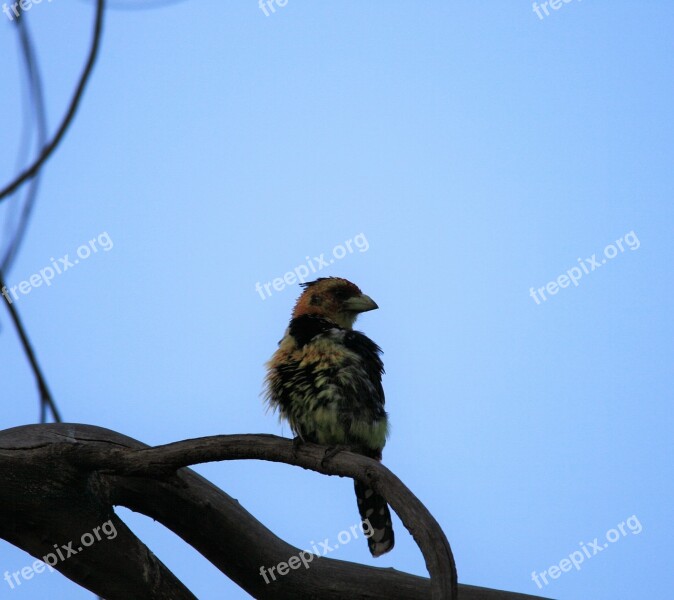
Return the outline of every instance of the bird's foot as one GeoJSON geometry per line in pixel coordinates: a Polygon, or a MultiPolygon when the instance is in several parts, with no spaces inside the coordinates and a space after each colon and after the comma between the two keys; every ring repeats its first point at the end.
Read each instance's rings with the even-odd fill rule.
{"type": "Polygon", "coordinates": [[[294,457],[296,458],[297,456],[298,451],[305,442],[300,436],[295,436],[297,437],[293,438],[292,445],[292,452],[294,457]]]}
{"type": "Polygon", "coordinates": [[[340,445],[329,446],[325,451],[324,456],[321,461],[321,467],[325,468],[325,463],[331,459],[339,453],[345,451],[351,451],[351,447],[347,445],[339,444],[340,445]]]}

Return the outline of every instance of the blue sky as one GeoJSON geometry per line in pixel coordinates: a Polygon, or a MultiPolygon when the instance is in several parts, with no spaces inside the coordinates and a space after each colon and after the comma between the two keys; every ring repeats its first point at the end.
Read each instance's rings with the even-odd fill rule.
{"type": "MultiPolygon", "coordinates": [[[[460,582],[563,599],[670,598],[674,580],[672,361],[672,258],[673,206],[674,5],[664,2],[573,0],[539,18],[530,2],[311,3],[292,0],[267,17],[254,1],[226,3],[188,1],[153,11],[109,11],[99,60],[75,122],[45,170],[39,199],[23,250],[6,280],[14,286],[95,238],[111,243],[44,285],[16,299],[65,420],[104,426],[153,445],[216,433],[291,433],[264,409],[260,396],[265,366],[285,328],[299,286],[293,284],[262,299],[256,288],[324,254],[328,264],[318,274],[346,276],[376,300],[381,309],[362,316],[356,325],[384,348],[386,402],[392,425],[383,460],[435,514],[455,552],[460,582]],[[595,540],[607,548],[538,587],[534,579],[595,540]],[[333,249],[360,236],[351,253],[333,249]]],[[[301,548],[349,529],[358,520],[351,482],[272,463],[238,462],[196,467],[280,536],[301,548]]],[[[92,3],[56,0],[32,6],[28,16],[41,61],[51,132],[65,110],[89,47],[92,3]]],[[[151,520],[120,509],[123,518],[200,599],[249,597],[187,545],[151,520]]],[[[6,409],[0,416],[2,429],[37,421],[35,385],[5,313],[0,315],[0,372],[6,409]]],[[[0,54],[3,58],[0,181],[12,179],[20,136],[21,97],[18,46],[13,25],[0,14],[0,54]]],[[[380,559],[372,560],[362,539],[342,546],[330,556],[425,575],[423,557],[396,518],[396,549],[380,559]]],[[[92,595],[58,574],[43,573],[0,596],[15,598],[91,599],[92,595]]],[[[26,553],[0,541],[0,574],[33,563],[26,553]]]]}

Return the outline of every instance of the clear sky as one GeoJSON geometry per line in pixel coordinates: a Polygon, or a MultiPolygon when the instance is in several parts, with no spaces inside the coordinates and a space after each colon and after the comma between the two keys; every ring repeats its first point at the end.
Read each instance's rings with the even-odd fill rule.
{"type": "MultiPolygon", "coordinates": [[[[353,280],[381,307],[362,316],[356,326],[384,348],[386,396],[392,427],[383,460],[434,513],[454,548],[460,582],[563,599],[670,599],[674,583],[672,307],[674,3],[661,1],[554,0],[536,13],[530,1],[289,2],[266,16],[256,2],[194,1],[148,11],[109,11],[100,57],[75,122],[44,171],[41,192],[23,250],[7,278],[14,286],[95,238],[99,251],[16,300],[65,420],[104,426],[152,445],[212,434],[260,432],[291,435],[261,404],[264,365],[281,337],[299,288],[272,281],[304,266],[353,280]]],[[[279,535],[299,547],[340,534],[358,521],[352,482],[275,464],[240,462],[196,467],[279,535]]],[[[28,11],[43,71],[51,132],[65,110],[89,47],[93,12],[91,2],[44,1],[28,11]]],[[[184,542],[150,520],[120,509],[122,517],[201,600],[248,597],[184,542]]],[[[38,420],[36,388],[4,309],[0,313],[0,378],[3,398],[2,429],[38,420]]],[[[17,38],[11,22],[0,13],[2,184],[15,174],[22,104],[17,38]]],[[[396,518],[396,548],[380,559],[370,559],[364,539],[343,545],[330,556],[425,575],[424,562],[412,539],[396,518]]],[[[93,596],[58,574],[43,573],[13,589],[0,579],[0,598],[77,600],[93,596]]],[[[33,563],[29,555],[0,541],[0,575],[33,563]]]]}

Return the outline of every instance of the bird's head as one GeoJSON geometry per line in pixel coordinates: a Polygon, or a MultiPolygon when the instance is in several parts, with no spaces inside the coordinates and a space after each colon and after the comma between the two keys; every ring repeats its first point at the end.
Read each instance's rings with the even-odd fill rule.
{"type": "Polygon", "coordinates": [[[343,278],[329,277],[318,279],[314,281],[300,284],[305,289],[297,301],[292,314],[292,319],[308,314],[321,316],[335,323],[345,329],[351,329],[358,315],[363,312],[377,309],[378,305],[368,296],[362,293],[358,286],[343,278]]]}

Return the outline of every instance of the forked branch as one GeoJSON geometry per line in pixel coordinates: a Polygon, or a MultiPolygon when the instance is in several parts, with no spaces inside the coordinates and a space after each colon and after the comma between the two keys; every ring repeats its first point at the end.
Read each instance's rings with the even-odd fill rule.
{"type": "MultiPolygon", "coordinates": [[[[267,435],[238,435],[201,438],[150,448],[133,439],[105,429],[87,425],[53,424],[18,427],[0,433],[0,536],[39,558],[53,551],[54,545],[76,539],[111,518],[119,534],[114,540],[103,539],[53,567],[86,588],[110,600],[125,600],[130,597],[187,599],[194,597],[112,512],[113,505],[122,505],[156,519],[182,538],[255,598],[284,599],[321,598],[329,599],[457,599],[456,573],[450,547],[438,524],[417,498],[385,467],[362,456],[343,451],[323,462],[326,448],[308,443],[295,448],[291,440],[267,435]],[[325,474],[352,477],[365,482],[386,498],[420,546],[432,579],[323,557],[268,584],[260,577],[260,566],[282,563],[302,551],[282,541],[230,497],[185,466],[193,464],[233,459],[261,459],[301,466],[325,474]]],[[[533,596],[461,585],[457,586],[460,600],[535,600],[533,596]]]]}

